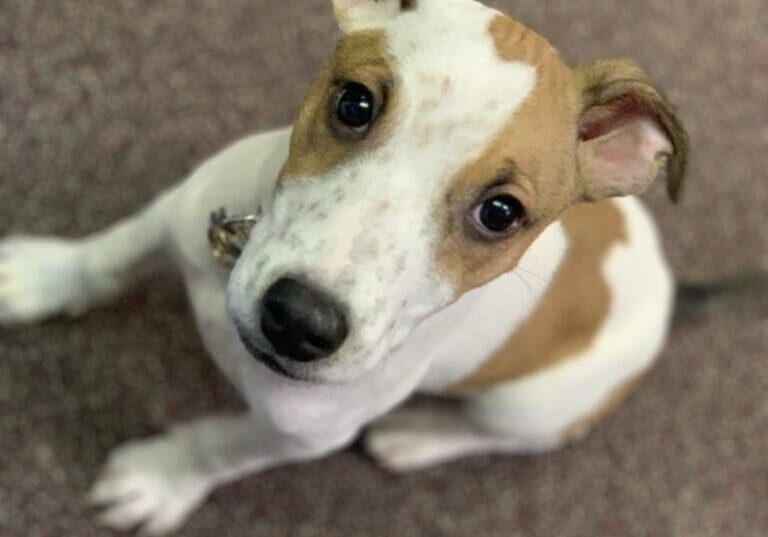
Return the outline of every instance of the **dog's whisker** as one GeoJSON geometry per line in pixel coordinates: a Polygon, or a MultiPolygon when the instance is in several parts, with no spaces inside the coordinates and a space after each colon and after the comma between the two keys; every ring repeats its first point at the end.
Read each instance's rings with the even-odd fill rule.
{"type": "Polygon", "coordinates": [[[547,285],[548,281],[544,277],[529,270],[518,266],[515,270],[532,278],[542,285],[547,285]]]}
{"type": "Polygon", "coordinates": [[[513,271],[512,274],[514,276],[520,281],[524,284],[525,288],[529,295],[529,296],[533,296],[533,291],[528,281],[520,274],[513,271]]]}
{"type": "Polygon", "coordinates": [[[528,292],[530,297],[534,296],[543,288],[547,286],[547,282],[541,279],[534,277],[537,276],[529,272],[523,271],[519,271],[516,269],[511,272],[524,283],[528,292]],[[533,278],[536,282],[531,282],[529,278],[533,278]]]}

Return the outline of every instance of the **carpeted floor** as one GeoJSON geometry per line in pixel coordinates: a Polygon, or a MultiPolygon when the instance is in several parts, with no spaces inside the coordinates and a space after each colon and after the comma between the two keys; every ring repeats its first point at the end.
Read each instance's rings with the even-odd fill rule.
{"type": "MultiPolygon", "coordinates": [[[[271,471],[216,492],[180,535],[185,536],[246,536],[721,537],[765,537],[768,533],[768,301],[764,295],[727,298],[706,304],[679,325],[658,369],[633,399],[584,443],[555,454],[533,458],[481,457],[405,477],[388,476],[352,450],[324,461],[271,471]]],[[[312,75],[320,67],[335,32],[328,1],[188,0],[97,2],[86,0],[0,0],[0,234],[12,231],[81,235],[131,213],[222,145],[246,133],[287,123],[312,75]]],[[[96,528],[81,498],[109,450],[122,441],[160,431],[168,423],[239,403],[205,356],[187,313],[182,287],[174,276],[162,276],[83,320],[54,322],[20,330],[0,329],[0,537],[85,537],[110,535],[96,528]]],[[[642,2],[588,0],[494,1],[550,38],[571,62],[624,53],[640,59],[678,105],[692,136],[693,158],[686,200],[678,208],[666,203],[660,185],[647,197],[662,225],[673,264],[682,278],[709,278],[746,267],[768,267],[768,4],[763,0],[649,0],[642,2]]]]}

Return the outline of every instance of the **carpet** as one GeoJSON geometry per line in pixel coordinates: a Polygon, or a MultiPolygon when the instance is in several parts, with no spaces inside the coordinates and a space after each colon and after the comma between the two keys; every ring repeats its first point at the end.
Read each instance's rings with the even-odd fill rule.
{"type": "MultiPolygon", "coordinates": [[[[768,536],[768,302],[765,295],[743,295],[705,302],[678,324],[657,368],[635,395],[583,443],[540,457],[480,457],[401,477],[389,476],[352,448],[322,461],[276,469],[216,491],[179,534],[184,537],[298,536],[671,537],[768,536]]],[[[0,0],[0,234],[17,231],[80,236],[128,215],[192,170],[206,156],[246,133],[286,124],[331,47],[335,29],[329,1],[185,0],[98,2],[83,0],[0,0]]],[[[96,527],[82,498],[110,449],[123,441],[160,432],[170,423],[241,404],[205,355],[188,313],[182,285],[174,275],[161,275],[86,318],[0,332],[0,537],[100,537],[112,534],[96,527]]],[[[587,0],[502,0],[492,2],[548,37],[569,62],[619,55],[634,56],[671,97],[692,135],[692,160],[684,202],[671,206],[659,184],[645,197],[661,224],[672,265],[684,281],[714,278],[746,268],[768,267],[768,104],[768,4],[763,0],[649,0],[642,2],[587,0]]]]}

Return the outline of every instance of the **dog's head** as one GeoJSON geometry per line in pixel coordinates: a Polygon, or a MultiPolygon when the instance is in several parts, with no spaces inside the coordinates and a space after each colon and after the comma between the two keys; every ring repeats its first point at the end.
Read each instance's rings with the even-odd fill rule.
{"type": "Polygon", "coordinates": [[[546,40],[514,20],[471,0],[333,0],[342,34],[325,69],[315,81],[298,114],[292,134],[290,154],[280,176],[272,205],[256,228],[230,279],[229,308],[243,341],[256,356],[289,377],[317,381],[351,381],[375,366],[423,320],[469,291],[513,269],[535,238],[571,204],[643,192],[660,173],[666,174],[672,198],[677,197],[685,164],[686,136],[669,105],[638,66],[628,60],[608,60],[569,69],[546,40]]]}

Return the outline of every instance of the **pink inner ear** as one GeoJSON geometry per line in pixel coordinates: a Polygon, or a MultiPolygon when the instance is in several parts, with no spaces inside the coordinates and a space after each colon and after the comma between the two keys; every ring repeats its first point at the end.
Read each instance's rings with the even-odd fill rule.
{"type": "Polygon", "coordinates": [[[658,154],[673,151],[670,143],[660,131],[653,121],[646,119],[629,122],[603,136],[600,140],[596,140],[594,156],[602,160],[628,163],[636,160],[640,162],[653,162],[658,154]]]}
{"type": "Polygon", "coordinates": [[[644,117],[649,118],[655,118],[655,114],[651,107],[644,101],[630,96],[626,96],[617,98],[606,104],[592,107],[585,112],[580,119],[579,138],[583,141],[588,141],[603,135],[617,128],[630,121],[644,117]]]}
{"type": "Polygon", "coordinates": [[[630,97],[618,99],[608,104],[594,107],[583,115],[578,135],[582,141],[581,160],[588,191],[592,192],[591,197],[596,199],[611,195],[639,194],[655,179],[660,167],[658,156],[665,153],[670,154],[674,151],[671,143],[655,119],[655,113],[643,102],[630,97]]]}

